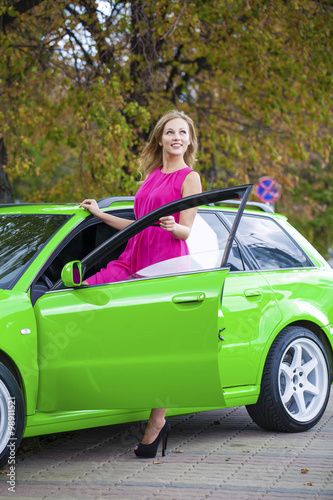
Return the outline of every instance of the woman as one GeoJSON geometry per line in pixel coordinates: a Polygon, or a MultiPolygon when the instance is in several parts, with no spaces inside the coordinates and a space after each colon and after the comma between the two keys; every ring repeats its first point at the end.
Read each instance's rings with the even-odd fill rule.
{"type": "MultiPolygon", "coordinates": [[[[140,160],[140,169],[145,173],[145,180],[139,189],[135,197],[134,208],[136,219],[165,204],[180,198],[200,193],[202,191],[200,177],[191,167],[194,163],[197,149],[197,140],[192,119],[182,112],[172,111],[166,114],[159,120],[151,134],[149,140],[142,153],[140,160]]],[[[177,214],[160,218],[159,227],[153,226],[149,227],[129,240],[125,250],[118,260],[110,262],[107,267],[89,278],[82,283],[90,285],[123,280],[132,274],[152,264],[171,258],[189,254],[186,240],[190,233],[197,209],[193,208],[177,214]]],[[[170,428],[169,423],[165,420],[166,408],[152,409],[142,441],[135,449],[136,456],[143,458],[155,458],[159,443],[163,439],[162,456],[166,448],[167,437],[170,428]]],[[[85,199],[80,206],[88,210],[96,217],[118,230],[125,229],[132,221],[104,213],[99,209],[96,201],[91,199],[85,199]]]]}

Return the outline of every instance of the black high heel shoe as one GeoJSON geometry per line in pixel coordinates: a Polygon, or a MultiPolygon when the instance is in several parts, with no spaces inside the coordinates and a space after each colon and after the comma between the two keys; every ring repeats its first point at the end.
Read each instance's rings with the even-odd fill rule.
{"type": "Polygon", "coordinates": [[[166,421],[163,427],[159,433],[157,437],[152,443],[147,445],[140,443],[134,450],[136,456],[140,458],[153,458],[156,456],[159,444],[163,438],[162,445],[162,455],[164,458],[167,445],[168,436],[170,429],[170,425],[168,421],[166,421]]]}

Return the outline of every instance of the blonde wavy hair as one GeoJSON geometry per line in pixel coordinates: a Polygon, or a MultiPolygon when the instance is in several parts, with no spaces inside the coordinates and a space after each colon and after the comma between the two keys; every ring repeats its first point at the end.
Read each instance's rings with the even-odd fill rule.
{"type": "Polygon", "coordinates": [[[193,166],[196,160],[196,156],[198,145],[198,143],[192,119],[183,112],[182,111],[172,110],[163,115],[157,123],[149,136],[148,142],[144,148],[140,157],[139,162],[140,165],[138,169],[141,174],[143,173],[145,177],[153,171],[162,166],[163,160],[163,148],[160,144],[165,125],[170,121],[177,118],[181,118],[188,124],[190,143],[184,155],[184,161],[189,167],[193,166]]]}

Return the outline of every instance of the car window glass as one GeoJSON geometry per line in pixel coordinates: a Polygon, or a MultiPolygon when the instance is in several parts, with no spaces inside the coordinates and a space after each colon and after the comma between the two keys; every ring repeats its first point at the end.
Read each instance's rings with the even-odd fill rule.
{"type": "MultiPolygon", "coordinates": [[[[229,231],[220,220],[215,213],[209,212],[201,211],[197,215],[192,228],[191,233],[187,241],[189,248],[191,254],[198,254],[208,252],[212,252],[219,250],[221,257],[215,265],[209,266],[212,268],[220,267],[220,265],[225,247],[229,236],[229,231]]],[[[230,267],[231,271],[243,270],[244,268],[237,243],[234,241],[229,257],[227,265],[230,267]]]]}
{"type": "Polygon", "coordinates": [[[27,214],[21,214],[19,215],[6,215],[0,217],[0,287],[5,288],[9,287],[13,281],[17,278],[26,265],[43,247],[49,238],[68,220],[70,216],[61,215],[27,214]]]}
{"type": "MultiPolygon", "coordinates": [[[[229,234],[227,229],[216,215],[216,213],[202,212],[196,215],[189,238],[187,239],[190,255],[183,256],[174,258],[157,263],[140,270],[131,277],[133,278],[161,276],[164,275],[199,271],[207,269],[215,269],[220,268],[223,255],[229,234]]],[[[243,265],[236,242],[232,248],[227,266],[229,266],[231,271],[238,270],[243,270],[243,265]]]]}
{"type": "MultiPolygon", "coordinates": [[[[308,267],[313,265],[306,255],[281,227],[273,220],[266,217],[251,216],[244,213],[238,228],[238,232],[246,245],[250,250],[262,269],[291,268],[308,267]]],[[[232,222],[236,214],[225,213],[225,216],[232,222]]]]}

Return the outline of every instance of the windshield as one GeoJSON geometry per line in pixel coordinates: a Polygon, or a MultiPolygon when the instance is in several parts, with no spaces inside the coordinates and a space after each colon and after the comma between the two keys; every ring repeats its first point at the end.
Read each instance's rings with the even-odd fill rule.
{"type": "Polygon", "coordinates": [[[37,252],[41,250],[47,241],[71,216],[61,215],[39,215],[33,214],[21,215],[8,215],[0,216],[0,288],[9,288],[21,274],[29,261],[33,259],[37,252]]]}

